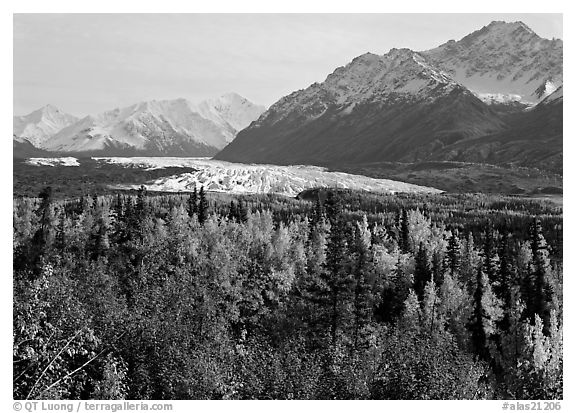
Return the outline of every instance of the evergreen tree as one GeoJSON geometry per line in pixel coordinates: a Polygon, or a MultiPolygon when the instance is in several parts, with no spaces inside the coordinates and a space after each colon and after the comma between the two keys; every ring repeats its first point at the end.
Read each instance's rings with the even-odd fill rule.
{"type": "Polygon", "coordinates": [[[400,254],[394,269],[386,283],[382,287],[381,297],[376,313],[378,321],[390,323],[400,316],[402,312],[404,303],[408,296],[411,285],[403,271],[400,254]]]}
{"type": "Polygon", "coordinates": [[[402,209],[401,214],[401,223],[400,230],[399,247],[403,253],[407,253],[411,252],[410,243],[410,236],[409,225],[408,214],[406,209],[402,209]]]}
{"type": "Polygon", "coordinates": [[[230,203],[228,215],[228,218],[233,221],[237,221],[239,220],[238,211],[236,205],[236,203],[232,200],[231,199],[230,203]]]}
{"type": "Polygon", "coordinates": [[[471,320],[469,322],[469,328],[471,332],[473,345],[476,352],[482,359],[489,360],[490,356],[489,347],[489,340],[496,332],[496,326],[503,316],[503,312],[501,307],[501,303],[493,292],[492,287],[486,274],[485,275],[481,266],[477,271],[477,275],[475,291],[473,295],[473,308],[471,320]]]}
{"type": "Polygon", "coordinates": [[[544,324],[544,330],[547,335],[549,328],[549,305],[552,299],[551,287],[549,281],[551,271],[548,247],[545,239],[542,234],[541,221],[535,218],[530,229],[531,247],[532,252],[531,271],[531,275],[530,279],[531,283],[532,291],[529,310],[532,315],[538,315],[544,324]]]}
{"type": "Polygon", "coordinates": [[[432,278],[436,286],[440,287],[442,285],[443,281],[444,272],[444,268],[441,256],[439,251],[434,251],[432,255],[432,261],[431,266],[432,278]]]}
{"type": "Polygon", "coordinates": [[[457,230],[453,230],[450,237],[448,244],[446,255],[446,266],[450,274],[450,276],[454,278],[460,272],[461,262],[461,245],[457,230]]]}
{"type": "Polygon", "coordinates": [[[193,215],[198,213],[198,195],[196,186],[194,186],[194,188],[193,193],[189,196],[188,201],[188,213],[191,218],[193,215]]]}
{"type": "Polygon", "coordinates": [[[487,276],[491,284],[498,285],[499,281],[500,262],[497,250],[497,233],[490,225],[485,232],[484,243],[482,253],[483,251],[483,271],[487,276]]]}
{"type": "Polygon", "coordinates": [[[502,237],[499,256],[500,256],[500,264],[499,279],[494,289],[497,296],[503,303],[504,317],[499,327],[504,331],[507,330],[510,324],[510,310],[513,304],[512,299],[512,289],[516,279],[511,248],[511,235],[508,233],[502,237]]]}
{"type": "Polygon", "coordinates": [[[321,220],[323,220],[325,216],[324,209],[322,202],[321,202],[319,194],[318,194],[313,211],[312,210],[311,223],[311,227],[314,227],[319,224],[321,220]]]}
{"type": "Polygon", "coordinates": [[[332,347],[336,346],[338,331],[341,327],[346,316],[344,304],[349,297],[352,280],[348,272],[347,259],[348,255],[347,234],[346,224],[342,216],[340,200],[331,192],[328,196],[325,204],[327,217],[331,224],[326,253],[325,271],[323,273],[323,281],[327,288],[330,337],[332,347]]]}
{"type": "Polygon", "coordinates": [[[123,198],[122,196],[119,192],[116,197],[116,200],[113,207],[113,215],[117,223],[123,219],[124,208],[123,207],[123,198]]]}
{"type": "Polygon", "coordinates": [[[198,212],[198,220],[200,224],[203,224],[206,220],[208,216],[208,203],[205,194],[204,188],[203,185],[200,189],[199,193],[198,212]]]}
{"type": "Polygon", "coordinates": [[[41,269],[43,261],[48,258],[53,247],[56,236],[58,222],[56,215],[55,206],[53,202],[52,190],[51,187],[47,187],[39,194],[40,204],[36,212],[38,219],[38,228],[33,237],[31,248],[29,252],[29,265],[35,274],[38,275],[41,269]]]}
{"type": "Polygon", "coordinates": [[[334,192],[330,191],[327,196],[324,206],[326,216],[329,222],[333,226],[337,222],[342,220],[341,214],[343,209],[342,204],[340,199],[334,192]]]}
{"type": "Polygon", "coordinates": [[[485,281],[486,277],[480,267],[477,272],[476,287],[473,298],[473,313],[469,325],[472,336],[472,341],[475,351],[482,359],[487,360],[489,355],[487,342],[488,336],[486,329],[486,325],[489,316],[486,310],[484,303],[485,289],[486,285],[485,281]]]}
{"type": "Polygon", "coordinates": [[[148,211],[146,200],[146,193],[147,191],[145,186],[141,185],[138,191],[136,204],[135,211],[136,219],[140,221],[144,219],[147,215],[148,211]]]}
{"type": "Polygon", "coordinates": [[[429,264],[427,251],[421,243],[419,247],[418,251],[415,257],[414,282],[414,290],[419,299],[422,300],[426,283],[432,279],[432,275],[429,264]]]}
{"type": "Polygon", "coordinates": [[[243,200],[239,200],[238,205],[237,211],[239,222],[245,223],[248,219],[248,211],[245,203],[243,200]]]}
{"type": "Polygon", "coordinates": [[[353,303],[354,309],[353,346],[354,349],[358,348],[361,329],[371,321],[374,307],[378,304],[377,298],[379,291],[372,269],[371,256],[371,233],[369,229],[366,216],[364,215],[362,221],[358,222],[355,229],[353,249],[354,261],[353,269],[354,273],[354,299],[353,303]]]}
{"type": "Polygon", "coordinates": [[[472,232],[469,232],[462,248],[462,257],[460,275],[461,282],[467,287],[469,294],[473,294],[475,290],[478,264],[480,264],[481,258],[475,246],[474,240],[472,232]]]}

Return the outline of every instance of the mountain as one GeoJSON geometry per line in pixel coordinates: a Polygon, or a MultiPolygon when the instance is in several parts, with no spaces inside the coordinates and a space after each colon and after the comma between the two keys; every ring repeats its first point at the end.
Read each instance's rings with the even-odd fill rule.
{"type": "Polygon", "coordinates": [[[324,82],[293,93],[279,100],[255,122],[239,133],[235,140],[214,158],[229,161],[285,164],[298,163],[327,164],[372,162],[386,160],[399,160],[412,161],[426,158],[433,152],[444,146],[460,140],[469,139],[502,130],[505,126],[494,111],[447,74],[433,66],[424,56],[408,49],[394,49],[382,56],[369,53],[359,56],[346,66],[336,69],[324,82]]]}
{"type": "Polygon", "coordinates": [[[237,132],[249,126],[251,122],[257,119],[266,109],[264,106],[256,105],[249,101],[245,98],[235,93],[227,93],[215,99],[209,99],[202,102],[198,105],[198,110],[201,115],[218,123],[222,120],[233,128],[237,132]],[[209,117],[211,113],[213,116],[209,117]]]}
{"type": "Polygon", "coordinates": [[[563,158],[563,87],[561,86],[536,106],[513,116],[508,119],[508,125],[503,131],[467,141],[460,142],[446,147],[441,153],[436,154],[433,160],[443,160],[515,165],[519,166],[534,167],[562,174],[563,158]]]}
{"type": "Polygon", "coordinates": [[[53,156],[50,152],[40,149],[35,146],[27,140],[18,138],[14,134],[13,139],[13,158],[22,159],[33,157],[49,157],[53,156]]]}
{"type": "Polygon", "coordinates": [[[25,116],[13,116],[13,135],[15,140],[21,143],[26,141],[37,147],[41,146],[44,142],[63,128],[72,124],[79,120],[74,116],[63,112],[51,105],[47,105],[25,116]]]}
{"type": "Polygon", "coordinates": [[[48,137],[36,143],[37,148],[52,152],[92,155],[127,156],[131,155],[206,156],[213,155],[231,141],[239,130],[247,126],[263,112],[266,108],[254,104],[233,92],[217,98],[204,101],[197,104],[181,99],[144,102],[85,117],[63,125],[48,137]]]}
{"type": "Polygon", "coordinates": [[[451,40],[433,49],[421,53],[436,66],[450,74],[455,80],[465,86],[487,102],[520,101],[533,104],[544,98],[563,83],[563,42],[559,39],[548,40],[540,37],[522,22],[507,23],[502,21],[495,21],[457,41],[451,40]]]}
{"type": "Polygon", "coordinates": [[[216,155],[215,159],[239,162],[328,165],[334,168],[380,162],[412,162],[442,160],[456,160],[466,162],[489,162],[540,167],[556,171],[561,170],[562,132],[562,104],[546,105],[562,94],[562,40],[544,40],[522,23],[494,22],[458,41],[450,41],[432,50],[417,52],[406,49],[394,49],[382,56],[369,53],[359,56],[347,65],[337,69],[321,83],[317,83],[282,98],[272,106],[255,122],[239,133],[235,140],[216,155]]]}

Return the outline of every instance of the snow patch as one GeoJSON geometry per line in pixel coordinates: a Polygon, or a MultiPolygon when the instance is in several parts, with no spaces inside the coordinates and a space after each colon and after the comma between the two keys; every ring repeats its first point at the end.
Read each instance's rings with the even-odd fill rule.
{"type": "Polygon", "coordinates": [[[30,158],[25,162],[31,165],[40,166],[50,166],[52,167],[57,166],[76,167],[80,166],[77,158],[71,157],[63,157],[59,158],[30,158]]]}
{"type": "Polygon", "coordinates": [[[479,99],[488,104],[506,104],[511,103],[522,102],[522,96],[517,94],[507,93],[509,94],[501,93],[481,93],[473,92],[479,99]]]}

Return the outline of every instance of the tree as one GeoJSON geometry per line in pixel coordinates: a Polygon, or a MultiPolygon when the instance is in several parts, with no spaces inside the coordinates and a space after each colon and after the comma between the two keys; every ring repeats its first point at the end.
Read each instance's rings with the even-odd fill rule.
{"type": "Polygon", "coordinates": [[[530,229],[531,245],[532,254],[530,283],[532,288],[532,293],[529,303],[531,315],[538,315],[544,323],[544,330],[547,335],[549,326],[549,305],[552,300],[552,295],[549,280],[551,272],[548,247],[542,232],[541,222],[535,218],[530,229]]]}
{"type": "Polygon", "coordinates": [[[188,213],[191,218],[193,215],[198,213],[198,195],[196,186],[194,186],[194,188],[193,193],[189,196],[188,201],[188,213]]]}
{"type": "Polygon", "coordinates": [[[472,343],[477,354],[484,360],[488,359],[488,338],[487,325],[490,321],[489,316],[484,304],[485,300],[484,300],[486,285],[486,277],[481,268],[479,268],[477,272],[476,288],[473,299],[474,304],[472,317],[469,325],[472,335],[472,343]]]}
{"type": "Polygon", "coordinates": [[[496,323],[501,319],[503,314],[500,302],[493,292],[487,275],[483,271],[481,266],[477,271],[476,288],[473,297],[473,310],[471,319],[469,322],[469,328],[471,332],[472,343],[477,354],[484,360],[489,360],[490,356],[489,349],[489,341],[496,332],[496,323]]]}
{"type": "Polygon", "coordinates": [[[485,232],[484,243],[482,253],[483,251],[483,270],[491,284],[498,285],[499,281],[500,261],[497,251],[497,233],[490,224],[485,232]]]}
{"type": "Polygon", "coordinates": [[[421,242],[418,251],[415,258],[414,281],[414,290],[420,300],[422,300],[424,295],[424,290],[427,282],[432,279],[432,275],[429,264],[428,260],[428,256],[427,252],[421,242]]]}
{"type": "Polygon", "coordinates": [[[510,310],[513,304],[512,299],[512,290],[513,286],[516,282],[515,268],[513,264],[513,255],[511,249],[511,235],[508,233],[502,237],[499,256],[500,256],[500,263],[499,278],[494,290],[498,298],[503,301],[504,316],[499,327],[504,331],[508,330],[510,323],[510,310]]]}
{"type": "Polygon", "coordinates": [[[248,219],[248,211],[245,203],[243,200],[239,200],[238,205],[237,211],[239,222],[245,223],[248,219]]]}
{"type": "Polygon", "coordinates": [[[208,214],[208,203],[206,199],[204,188],[203,185],[200,189],[199,193],[198,214],[198,220],[200,224],[202,224],[206,221],[208,214]]]}
{"type": "Polygon", "coordinates": [[[364,215],[362,221],[357,223],[354,233],[354,239],[352,249],[353,258],[354,294],[353,306],[354,310],[353,343],[353,348],[357,350],[359,343],[360,330],[371,321],[374,309],[378,302],[377,298],[379,297],[380,289],[376,282],[372,266],[371,251],[371,233],[368,227],[367,217],[364,215]]]}
{"type": "Polygon", "coordinates": [[[450,237],[446,254],[446,267],[448,268],[450,276],[454,277],[460,272],[461,262],[461,245],[457,230],[453,230],[450,237]]]}
{"type": "Polygon", "coordinates": [[[410,235],[408,218],[408,214],[406,209],[402,209],[401,214],[400,226],[399,235],[400,235],[398,244],[400,249],[403,253],[408,253],[411,251],[410,244],[410,235]]]}
{"type": "Polygon", "coordinates": [[[348,261],[347,226],[342,216],[340,200],[331,192],[328,196],[325,206],[328,219],[331,223],[326,252],[326,260],[322,274],[322,280],[325,286],[327,295],[331,344],[335,348],[339,328],[340,328],[346,317],[344,304],[349,298],[352,279],[348,270],[348,261]]]}
{"type": "Polygon", "coordinates": [[[238,213],[237,209],[236,204],[232,199],[230,202],[228,217],[230,220],[237,221],[238,219],[238,213]]]}

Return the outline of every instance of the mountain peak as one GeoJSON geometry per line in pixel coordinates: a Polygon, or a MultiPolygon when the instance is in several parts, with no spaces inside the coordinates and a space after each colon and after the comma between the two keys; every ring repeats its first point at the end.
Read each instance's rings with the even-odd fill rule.
{"type": "Polygon", "coordinates": [[[21,142],[24,139],[36,146],[38,146],[63,128],[77,121],[77,118],[61,111],[53,105],[48,104],[26,115],[13,117],[13,135],[17,137],[21,142]]]}
{"type": "Polygon", "coordinates": [[[243,101],[247,100],[247,99],[235,92],[229,92],[222,94],[220,97],[220,99],[231,100],[239,100],[243,101]]]}
{"type": "Polygon", "coordinates": [[[519,96],[523,102],[532,104],[537,102],[543,97],[535,91],[548,79],[554,89],[562,83],[562,42],[542,38],[521,21],[512,22],[494,21],[457,41],[449,41],[436,48],[421,53],[436,66],[447,72],[457,81],[479,95],[498,94],[519,96]]]}
{"type": "Polygon", "coordinates": [[[42,112],[46,112],[59,113],[60,111],[57,107],[51,104],[47,104],[40,109],[42,112]]]}

